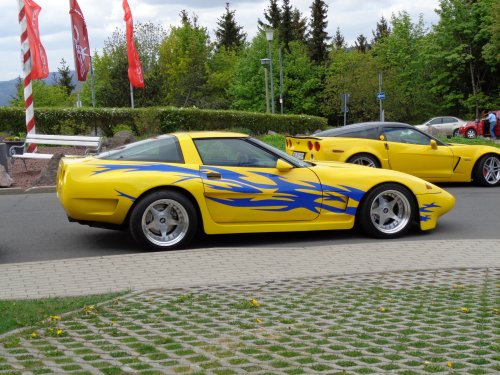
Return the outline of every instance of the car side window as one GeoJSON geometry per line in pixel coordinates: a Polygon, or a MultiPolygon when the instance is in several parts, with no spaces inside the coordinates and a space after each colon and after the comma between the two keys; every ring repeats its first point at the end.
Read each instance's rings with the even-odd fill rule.
{"type": "Polygon", "coordinates": [[[452,123],[457,121],[454,118],[450,117],[446,117],[443,119],[443,123],[452,123]]]}
{"type": "Polygon", "coordinates": [[[105,160],[125,160],[134,161],[157,162],[184,163],[183,157],[177,138],[173,136],[149,139],[131,144],[115,150],[100,154],[98,157],[105,160]]]}
{"type": "Polygon", "coordinates": [[[373,127],[371,128],[363,129],[338,135],[338,137],[360,138],[367,139],[378,139],[378,129],[373,127]]]}
{"type": "Polygon", "coordinates": [[[429,125],[437,125],[442,123],[442,119],[440,118],[436,118],[432,120],[429,123],[429,125]]]}
{"type": "Polygon", "coordinates": [[[431,138],[424,134],[412,129],[406,128],[384,128],[384,135],[387,141],[393,142],[413,144],[420,145],[428,145],[431,138]]]}
{"type": "Polygon", "coordinates": [[[272,168],[276,167],[278,157],[260,148],[254,144],[246,141],[245,139],[225,138],[206,138],[202,139],[195,139],[194,141],[203,163],[206,165],[223,166],[244,167],[251,167],[272,168]]]}

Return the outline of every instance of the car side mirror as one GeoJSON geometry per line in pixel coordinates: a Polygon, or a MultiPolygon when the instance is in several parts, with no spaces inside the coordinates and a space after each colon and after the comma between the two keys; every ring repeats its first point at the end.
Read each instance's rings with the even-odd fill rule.
{"type": "Polygon", "coordinates": [[[293,167],[294,166],[282,159],[278,159],[276,165],[276,167],[279,171],[284,172],[291,170],[293,167]]]}
{"type": "Polygon", "coordinates": [[[433,149],[437,149],[438,147],[437,142],[433,139],[431,139],[430,142],[430,147],[433,149]]]}
{"type": "Polygon", "coordinates": [[[385,136],[384,135],[380,135],[379,138],[381,141],[385,141],[385,136]]]}

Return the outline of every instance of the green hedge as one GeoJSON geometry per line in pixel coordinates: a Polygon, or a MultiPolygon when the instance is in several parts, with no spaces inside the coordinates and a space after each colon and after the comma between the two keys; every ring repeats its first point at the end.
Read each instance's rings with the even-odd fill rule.
{"type": "MultiPolygon", "coordinates": [[[[92,134],[97,128],[104,136],[112,136],[115,129],[126,126],[131,129],[139,136],[166,133],[182,130],[219,130],[242,129],[256,135],[266,133],[270,130],[280,133],[286,134],[309,133],[327,127],[327,119],[319,117],[302,115],[275,115],[235,111],[209,110],[204,110],[189,108],[156,107],[135,109],[127,108],[83,108],[79,109],[39,108],[35,109],[35,121],[37,133],[53,134],[92,134]]],[[[25,131],[25,111],[20,108],[0,107],[0,132],[15,134],[25,131]]]]}

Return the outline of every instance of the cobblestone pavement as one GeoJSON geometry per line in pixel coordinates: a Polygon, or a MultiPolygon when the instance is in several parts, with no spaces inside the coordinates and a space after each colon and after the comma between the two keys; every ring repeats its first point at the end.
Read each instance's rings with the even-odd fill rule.
{"type": "Polygon", "coordinates": [[[105,304],[85,307],[82,311],[61,317],[53,317],[39,327],[9,335],[0,346],[0,374],[218,374],[359,374],[376,373],[420,374],[439,373],[492,374],[500,371],[499,315],[500,291],[500,268],[408,271],[308,278],[227,285],[204,286],[171,290],[154,290],[132,293],[105,304]]]}
{"type": "Polygon", "coordinates": [[[454,241],[443,240],[439,241],[380,241],[367,244],[337,245],[301,248],[218,248],[97,257],[0,265],[0,299],[33,298],[57,296],[85,295],[128,290],[148,290],[154,288],[171,288],[286,279],[295,278],[378,272],[473,267],[500,267],[500,240],[468,240],[454,241]]]}

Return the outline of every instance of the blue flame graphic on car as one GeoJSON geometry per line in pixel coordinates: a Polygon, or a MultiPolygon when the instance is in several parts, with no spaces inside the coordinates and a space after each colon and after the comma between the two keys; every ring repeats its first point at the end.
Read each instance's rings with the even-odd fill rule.
{"type": "Polygon", "coordinates": [[[434,203],[429,203],[431,204],[425,204],[421,207],[420,208],[420,214],[421,212],[420,218],[421,222],[424,222],[432,220],[431,219],[430,215],[422,215],[422,213],[433,213],[435,208],[439,208],[442,207],[434,203]]]}
{"type": "MultiPolygon", "coordinates": [[[[166,164],[97,164],[92,176],[113,171],[122,171],[126,173],[135,172],[156,172],[177,174],[179,178],[175,183],[196,178],[201,178],[207,187],[214,190],[230,192],[243,195],[260,194],[270,197],[266,199],[257,199],[253,197],[242,197],[218,198],[207,194],[206,198],[224,205],[235,207],[243,207],[266,211],[288,211],[299,208],[303,208],[318,213],[322,210],[338,213],[344,213],[355,216],[357,205],[366,192],[346,185],[331,186],[322,184],[316,181],[303,181],[293,182],[286,178],[272,173],[256,171],[249,171],[244,174],[230,169],[208,166],[201,166],[201,170],[166,164]],[[220,174],[221,179],[211,179],[207,178],[208,173],[220,174]],[[264,178],[265,182],[260,182],[251,181],[252,175],[264,178]]],[[[122,192],[116,191],[121,195],[135,201],[135,198],[122,192]]]]}

